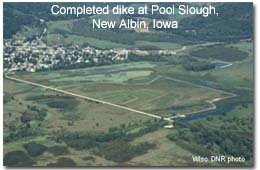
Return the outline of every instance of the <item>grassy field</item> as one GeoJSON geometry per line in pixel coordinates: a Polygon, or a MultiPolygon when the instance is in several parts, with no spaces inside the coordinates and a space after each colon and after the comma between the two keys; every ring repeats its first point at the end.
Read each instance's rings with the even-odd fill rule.
{"type": "Polygon", "coordinates": [[[45,72],[29,74],[20,74],[19,77],[30,81],[37,82],[62,89],[79,94],[117,104],[163,116],[172,116],[178,114],[187,114],[210,107],[210,105],[205,101],[224,96],[226,94],[204,88],[198,87],[195,85],[182,83],[162,77],[161,77],[155,73],[156,65],[148,62],[139,63],[117,64],[112,69],[108,66],[103,66],[92,68],[58,71],[57,74],[54,70],[51,74],[45,72]],[[143,79],[142,83],[139,82],[143,79]]]}
{"type": "Polygon", "coordinates": [[[124,71],[126,72],[122,72],[111,74],[106,75],[102,74],[91,75],[84,77],[86,76],[73,76],[73,78],[71,77],[62,77],[57,79],[51,80],[49,81],[54,82],[62,82],[66,84],[66,82],[71,82],[71,81],[75,82],[79,81],[77,82],[102,82],[107,83],[105,82],[112,83],[122,83],[130,79],[132,79],[138,77],[145,77],[151,75],[152,71],[124,71]]]}
{"type": "MultiPolygon", "coordinates": [[[[34,105],[40,107],[47,108],[49,113],[46,122],[46,127],[43,127],[47,130],[54,131],[60,129],[65,129],[71,131],[86,131],[87,129],[90,131],[106,131],[112,127],[117,126],[117,121],[119,126],[122,124],[126,124],[149,120],[151,118],[140,115],[135,115],[137,114],[104,105],[86,101],[81,99],[77,99],[73,97],[68,98],[67,96],[59,95],[51,91],[46,91],[42,92],[33,90],[34,91],[28,91],[16,95],[15,94],[15,99],[5,104],[4,109],[5,124],[12,122],[14,117],[9,120],[8,112],[12,112],[13,115],[17,115],[17,117],[24,112],[28,111],[27,105],[34,105]],[[67,125],[69,120],[74,118],[75,116],[75,123],[72,127],[67,125]],[[57,107],[52,107],[51,103],[47,103],[50,101],[55,102],[61,106],[61,108],[57,107]],[[60,110],[65,107],[63,106],[67,106],[65,110],[60,110]],[[65,115],[72,115],[70,117],[65,115]],[[97,127],[96,124],[100,124],[97,127]]],[[[16,83],[5,79],[4,83],[5,87],[12,87],[13,91],[18,90],[19,86],[23,86],[20,83],[16,83]]],[[[30,89],[39,89],[41,88],[29,86],[30,89]]],[[[9,95],[14,95],[12,93],[9,95]]]]}
{"type": "Polygon", "coordinates": [[[152,143],[156,143],[157,145],[156,149],[152,150],[144,155],[135,158],[127,163],[129,165],[137,165],[146,166],[150,165],[157,166],[162,166],[166,164],[170,166],[185,166],[189,165],[191,161],[191,157],[192,153],[186,150],[174,143],[168,140],[166,137],[170,132],[171,134],[173,130],[162,129],[152,133],[143,136],[133,141],[134,144],[138,144],[138,143],[146,141],[150,141],[152,143]]]}

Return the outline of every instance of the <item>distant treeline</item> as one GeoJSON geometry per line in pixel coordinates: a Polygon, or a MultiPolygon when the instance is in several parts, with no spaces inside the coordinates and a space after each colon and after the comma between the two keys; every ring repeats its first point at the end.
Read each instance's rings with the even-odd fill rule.
{"type": "MultiPolygon", "coordinates": [[[[62,16],[56,16],[51,14],[50,10],[52,5],[55,4],[61,4],[64,6],[68,6],[72,3],[47,3],[21,2],[9,3],[5,2],[3,6],[4,11],[3,12],[3,16],[4,38],[11,38],[12,35],[19,31],[22,27],[26,25],[31,26],[36,26],[40,24],[40,19],[44,19],[45,21],[56,20],[63,20],[76,19],[76,17],[72,15],[62,16]]],[[[99,6],[103,6],[106,4],[104,3],[98,3],[99,6]]],[[[77,3],[77,5],[81,5],[86,3],[77,3]]],[[[89,6],[90,5],[94,3],[88,2],[89,6]]],[[[81,17],[83,16],[78,16],[81,17]]]]}
{"type": "MultiPolygon", "coordinates": [[[[247,38],[251,38],[253,35],[253,7],[252,3],[220,3],[215,5],[218,10],[219,16],[210,16],[206,18],[196,15],[186,17],[180,20],[180,28],[178,29],[159,30],[153,33],[138,33],[132,30],[93,30],[87,15],[85,21],[75,22],[72,29],[73,33],[100,39],[109,40],[109,41],[127,44],[132,44],[136,41],[140,40],[172,42],[178,40],[179,43],[191,43],[195,40],[220,41],[232,41],[247,38]]],[[[4,3],[4,38],[9,38],[18,31],[20,30],[23,25],[37,25],[38,19],[43,19],[47,21],[54,20],[62,20],[75,19],[75,16],[71,15],[66,16],[55,16],[50,14],[50,8],[53,3],[4,3]]],[[[151,18],[168,19],[166,15],[148,15],[147,18],[151,18]]],[[[121,18],[130,18],[135,19],[135,17],[141,17],[137,15],[122,15],[121,18]]],[[[89,6],[94,4],[99,6],[106,5],[106,3],[88,3],[89,6]]],[[[170,3],[159,3],[164,6],[173,5],[170,3]]],[[[73,5],[78,6],[87,3],[76,3],[73,5]]],[[[63,7],[72,3],[62,3],[63,7]]],[[[131,5],[131,3],[120,3],[126,5],[131,5]]],[[[117,3],[110,3],[110,5],[116,5],[117,3]]]]}
{"type": "Polygon", "coordinates": [[[185,69],[189,71],[203,71],[213,69],[215,68],[215,64],[208,61],[201,61],[197,59],[194,57],[187,55],[183,55],[179,56],[179,57],[177,61],[170,62],[173,64],[179,64],[185,69]]]}
{"type": "Polygon", "coordinates": [[[193,51],[189,54],[195,57],[207,59],[211,58],[217,60],[229,61],[229,62],[233,61],[237,61],[245,59],[247,56],[248,58],[248,53],[240,50],[238,48],[232,47],[226,47],[222,45],[218,45],[220,46],[211,46],[205,47],[201,49],[195,50],[197,51],[193,51]]]}
{"type": "Polygon", "coordinates": [[[221,41],[232,40],[237,40],[245,38],[252,38],[253,34],[253,28],[254,22],[253,18],[254,11],[252,3],[223,3],[221,4],[215,5],[219,14],[218,16],[213,15],[206,18],[199,16],[194,16],[185,18],[180,21],[180,26],[179,33],[188,36],[196,37],[196,39],[201,40],[221,41]],[[190,33],[185,33],[186,30],[190,30],[190,33]],[[195,33],[191,31],[191,30],[195,30],[195,33]]]}

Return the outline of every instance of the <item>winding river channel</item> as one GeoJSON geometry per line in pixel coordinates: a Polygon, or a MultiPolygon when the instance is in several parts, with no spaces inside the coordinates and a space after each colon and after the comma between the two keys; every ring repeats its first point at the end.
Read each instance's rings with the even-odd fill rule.
{"type": "MultiPolygon", "coordinates": [[[[181,121],[188,121],[195,120],[208,117],[209,116],[215,116],[220,115],[224,113],[232,110],[236,105],[237,105],[241,103],[234,101],[230,101],[233,99],[231,99],[227,102],[228,101],[223,102],[221,101],[215,104],[217,105],[216,109],[207,111],[204,111],[188,115],[185,116],[187,117],[179,117],[174,120],[181,121]]],[[[235,98],[239,97],[237,96],[238,97],[233,97],[235,98]]]]}

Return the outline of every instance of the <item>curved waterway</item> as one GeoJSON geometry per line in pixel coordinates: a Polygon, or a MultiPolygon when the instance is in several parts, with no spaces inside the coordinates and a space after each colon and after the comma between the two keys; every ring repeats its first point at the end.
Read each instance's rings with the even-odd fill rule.
{"type": "Polygon", "coordinates": [[[232,63],[220,61],[213,61],[215,62],[211,62],[215,65],[215,68],[224,68],[232,65],[232,63]]]}
{"type": "Polygon", "coordinates": [[[239,102],[235,101],[232,101],[228,102],[220,102],[215,105],[217,106],[215,110],[205,111],[200,112],[188,115],[185,116],[187,117],[181,117],[174,119],[177,121],[188,121],[200,119],[205,118],[209,116],[216,116],[221,115],[225,112],[231,111],[236,105],[240,104],[239,102]]]}

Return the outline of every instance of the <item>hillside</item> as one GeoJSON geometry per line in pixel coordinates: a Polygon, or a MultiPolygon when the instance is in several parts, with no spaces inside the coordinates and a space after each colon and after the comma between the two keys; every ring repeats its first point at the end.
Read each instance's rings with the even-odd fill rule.
{"type": "MultiPolygon", "coordinates": [[[[144,15],[147,20],[155,18],[166,19],[176,19],[180,21],[180,28],[177,30],[158,30],[158,34],[156,34],[157,30],[153,30],[153,32],[147,33],[141,33],[130,30],[120,30],[116,29],[112,30],[95,30],[91,29],[90,16],[79,16],[86,18],[82,20],[79,19],[72,28],[69,34],[78,34],[90,37],[116,42],[120,41],[120,43],[127,44],[132,44],[136,41],[140,40],[155,41],[164,41],[171,42],[176,41],[176,39],[182,43],[189,43],[195,40],[218,41],[229,41],[250,38],[253,33],[253,23],[252,25],[253,16],[252,3],[216,3],[215,5],[219,13],[219,16],[210,16],[206,18],[198,15],[194,15],[182,17],[177,16],[173,17],[171,16],[161,17],[157,15],[144,15]],[[227,10],[231,8],[235,10],[227,10]]],[[[68,20],[75,19],[75,16],[71,15],[65,16],[56,16],[50,15],[50,8],[53,3],[4,3],[4,38],[9,38],[18,31],[25,25],[33,26],[37,26],[39,18],[49,21],[58,20],[68,20]],[[17,22],[12,22],[14,17],[17,22]]],[[[123,15],[116,19],[125,18],[134,18],[139,16],[133,15],[123,15]]],[[[71,3],[62,3],[63,6],[72,5],[71,3]]],[[[203,4],[197,3],[192,3],[195,7],[203,4]]],[[[170,3],[162,3],[162,6],[171,5],[170,3]]],[[[123,3],[126,5],[137,5],[133,3],[123,3]]],[[[99,6],[105,5],[105,3],[98,3],[99,6]]],[[[74,6],[82,5],[82,3],[78,3],[74,6]]],[[[111,5],[115,5],[115,3],[111,3],[111,5]]],[[[177,8],[179,4],[175,4],[177,8]]],[[[115,16],[111,16],[111,18],[115,18],[115,16]]],[[[97,17],[102,17],[103,15],[97,17]]]]}

